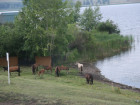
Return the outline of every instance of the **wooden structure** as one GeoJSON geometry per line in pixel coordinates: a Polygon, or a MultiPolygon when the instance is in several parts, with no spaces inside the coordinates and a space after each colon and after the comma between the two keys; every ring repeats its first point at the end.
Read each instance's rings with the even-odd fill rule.
{"type": "Polygon", "coordinates": [[[49,56],[44,57],[40,57],[36,56],[35,59],[35,63],[38,65],[47,66],[51,66],[51,57],[49,56]]]}
{"type": "MultiPolygon", "coordinates": [[[[18,57],[9,57],[9,66],[18,66],[18,57]]],[[[6,57],[2,57],[1,59],[0,57],[0,66],[5,67],[7,67],[7,62],[6,57]]]]}

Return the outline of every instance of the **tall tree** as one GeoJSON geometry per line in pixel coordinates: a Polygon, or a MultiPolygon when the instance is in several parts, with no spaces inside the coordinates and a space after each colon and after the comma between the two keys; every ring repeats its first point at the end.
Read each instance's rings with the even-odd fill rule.
{"type": "Polygon", "coordinates": [[[81,2],[79,1],[77,1],[74,7],[74,22],[78,22],[80,17],[80,12],[81,2]]]}
{"type": "Polygon", "coordinates": [[[18,54],[20,51],[22,39],[19,35],[18,37],[17,34],[15,32],[15,28],[14,24],[10,23],[7,23],[0,26],[0,56],[5,56],[5,53],[8,52],[9,52],[11,56],[13,56],[18,55],[18,54]]]}
{"type": "Polygon", "coordinates": [[[102,17],[100,11],[99,7],[95,7],[93,10],[90,6],[88,9],[87,7],[84,11],[84,12],[81,17],[80,23],[83,29],[89,31],[93,29],[94,27],[95,29],[97,25],[100,21],[102,17]]]}
{"type": "MultiPolygon", "coordinates": [[[[18,17],[15,23],[18,29],[17,30],[21,33],[18,33],[25,37],[24,38],[25,42],[23,47],[24,49],[24,51],[28,52],[29,55],[30,53],[30,57],[34,57],[34,55],[44,55],[44,56],[53,54],[52,53],[52,50],[57,46],[58,46],[55,40],[60,40],[59,37],[62,37],[63,39],[67,26],[67,25],[70,21],[70,18],[71,10],[67,8],[67,2],[62,2],[62,0],[24,0],[24,5],[25,5],[18,17]]],[[[64,42],[63,45],[59,45],[62,46],[66,45],[65,44],[64,42]]]]}

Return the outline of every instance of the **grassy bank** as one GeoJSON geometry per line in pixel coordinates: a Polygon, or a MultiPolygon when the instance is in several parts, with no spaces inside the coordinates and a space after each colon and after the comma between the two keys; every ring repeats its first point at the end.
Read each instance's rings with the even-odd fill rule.
{"type": "Polygon", "coordinates": [[[139,105],[140,95],[139,93],[136,93],[131,91],[114,88],[113,87],[106,84],[96,81],[94,81],[94,85],[87,85],[85,79],[78,76],[77,77],[78,72],[77,70],[71,69],[70,68],[70,72],[67,76],[66,71],[61,72],[61,77],[55,77],[54,72],[51,74],[50,72],[46,72],[44,76],[40,77],[32,75],[30,67],[21,67],[22,72],[20,77],[16,75],[18,74],[16,73],[12,73],[11,80],[11,85],[8,85],[7,80],[7,72],[3,72],[2,68],[0,68],[0,103],[21,104],[39,104],[60,105],[139,105]]]}
{"type": "Polygon", "coordinates": [[[95,46],[95,49],[93,51],[94,54],[92,54],[92,56],[95,55],[93,56],[98,59],[107,57],[112,56],[118,54],[123,51],[126,51],[131,48],[131,44],[133,40],[134,39],[130,36],[124,36],[117,34],[110,34],[110,35],[107,33],[95,33],[95,36],[96,42],[94,46],[95,46]]]}
{"type": "MultiPolygon", "coordinates": [[[[97,60],[112,56],[113,56],[120,53],[124,51],[129,51],[127,50],[131,49],[131,45],[133,42],[133,37],[131,36],[123,36],[119,34],[108,34],[107,32],[103,32],[93,31],[89,33],[80,33],[80,39],[79,37],[73,42],[72,47],[75,49],[70,51],[68,58],[67,56],[67,61],[70,62],[76,62],[77,60],[82,61],[89,61],[87,62],[97,61],[97,60]]],[[[61,61],[63,61],[62,59],[61,61]]]]}

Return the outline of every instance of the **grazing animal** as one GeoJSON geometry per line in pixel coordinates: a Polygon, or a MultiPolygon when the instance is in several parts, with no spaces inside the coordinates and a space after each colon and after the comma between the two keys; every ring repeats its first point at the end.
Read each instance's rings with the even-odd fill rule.
{"type": "Polygon", "coordinates": [[[78,68],[82,74],[83,68],[83,64],[79,63],[76,63],[77,66],[78,64],[78,68]]]}
{"type": "MultiPolygon", "coordinates": [[[[14,67],[9,67],[10,74],[11,76],[11,72],[18,72],[18,76],[20,76],[20,71],[21,73],[20,68],[19,66],[12,66],[14,67]]],[[[4,72],[7,71],[8,71],[8,67],[2,67],[4,68],[4,72]]]]}
{"type": "Polygon", "coordinates": [[[4,67],[3,66],[4,72],[8,70],[8,67],[4,67]]]}
{"type": "Polygon", "coordinates": [[[44,68],[43,70],[42,68],[38,73],[39,77],[42,73],[42,76],[45,72],[44,68]]]}
{"type": "Polygon", "coordinates": [[[67,70],[67,75],[69,71],[69,68],[65,66],[61,65],[60,67],[59,65],[60,70],[67,70]]]}
{"type": "Polygon", "coordinates": [[[52,74],[52,67],[50,66],[44,66],[45,71],[46,70],[50,70],[52,74]]]}
{"type": "Polygon", "coordinates": [[[60,75],[60,67],[57,66],[55,69],[55,73],[58,78],[60,75]]]}
{"type": "Polygon", "coordinates": [[[91,84],[92,86],[93,82],[93,78],[92,74],[87,73],[86,75],[85,73],[85,79],[86,77],[87,84],[91,84]]]}
{"type": "Polygon", "coordinates": [[[33,64],[32,67],[32,72],[35,76],[36,72],[37,70],[38,72],[38,65],[37,64],[33,64]]]}

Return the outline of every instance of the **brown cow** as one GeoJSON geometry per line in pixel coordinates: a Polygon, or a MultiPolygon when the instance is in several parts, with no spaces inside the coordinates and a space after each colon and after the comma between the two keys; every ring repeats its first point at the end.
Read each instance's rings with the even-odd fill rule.
{"type": "Polygon", "coordinates": [[[37,70],[38,72],[38,66],[40,65],[34,64],[32,66],[32,72],[35,76],[36,72],[37,70]]]}
{"type": "Polygon", "coordinates": [[[58,67],[60,68],[58,69],[63,70],[67,70],[67,75],[69,71],[69,68],[65,66],[62,65],[58,67]]]}
{"type": "Polygon", "coordinates": [[[55,73],[58,78],[60,75],[60,67],[57,66],[55,69],[55,73]]]}
{"type": "Polygon", "coordinates": [[[45,72],[44,68],[43,70],[42,68],[38,73],[39,77],[42,73],[42,76],[45,72]]]}
{"type": "Polygon", "coordinates": [[[91,84],[92,86],[93,82],[93,75],[88,73],[86,73],[85,76],[87,83],[87,84],[91,84]]]}
{"type": "Polygon", "coordinates": [[[52,74],[52,67],[50,66],[44,66],[45,71],[46,70],[50,70],[52,74]]]}
{"type": "MultiPolygon", "coordinates": [[[[11,76],[11,72],[18,72],[18,76],[20,76],[20,71],[21,73],[20,68],[19,66],[12,66],[14,67],[9,67],[10,74],[11,76]]],[[[8,71],[8,67],[3,67],[5,72],[7,69],[8,71]]]]}

